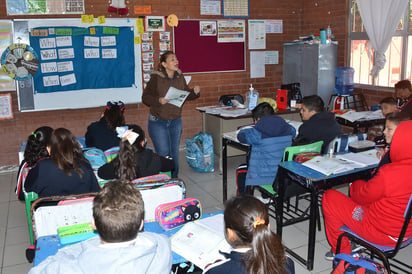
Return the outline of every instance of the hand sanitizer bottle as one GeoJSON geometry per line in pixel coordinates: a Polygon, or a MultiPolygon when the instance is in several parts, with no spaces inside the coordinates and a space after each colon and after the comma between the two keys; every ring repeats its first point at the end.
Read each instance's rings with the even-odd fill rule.
{"type": "Polygon", "coordinates": [[[258,102],[259,94],[253,87],[251,83],[250,86],[249,90],[246,95],[247,104],[247,108],[250,110],[252,110],[256,107],[258,102]]]}

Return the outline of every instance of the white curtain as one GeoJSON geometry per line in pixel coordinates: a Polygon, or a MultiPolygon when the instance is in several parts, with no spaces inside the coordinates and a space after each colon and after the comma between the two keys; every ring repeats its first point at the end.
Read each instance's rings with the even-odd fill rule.
{"type": "Polygon", "coordinates": [[[385,53],[390,43],[392,38],[409,2],[409,0],[357,0],[357,3],[361,18],[369,38],[370,43],[374,49],[375,55],[374,65],[371,71],[371,75],[374,77],[378,75],[379,71],[384,68],[386,61],[385,53]]]}

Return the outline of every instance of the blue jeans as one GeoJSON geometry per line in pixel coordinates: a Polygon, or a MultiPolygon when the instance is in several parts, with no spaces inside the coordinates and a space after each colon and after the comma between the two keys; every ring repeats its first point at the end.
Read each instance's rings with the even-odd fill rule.
{"type": "Polygon", "coordinates": [[[182,124],[181,117],[173,120],[163,120],[149,114],[148,127],[149,134],[155,148],[156,153],[162,156],[169,156],[173,158],[175,164],[175,168],[172,174],[172,178],[177,178],[179,170],[179,148],[182,131],[182,124]]]}

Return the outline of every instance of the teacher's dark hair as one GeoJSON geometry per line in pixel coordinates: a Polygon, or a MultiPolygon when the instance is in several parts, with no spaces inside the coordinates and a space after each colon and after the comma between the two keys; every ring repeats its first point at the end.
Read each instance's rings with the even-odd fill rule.
{"type": "Polygon", "coordinates": [[[158,68],[158,71],[162,72],[166,74],[166,70],[161,63],[166,62],[167,58],[171,55],[175,55],[176,54],[172,51],[167,51],[163,53],[160,57],[158,68]]]}

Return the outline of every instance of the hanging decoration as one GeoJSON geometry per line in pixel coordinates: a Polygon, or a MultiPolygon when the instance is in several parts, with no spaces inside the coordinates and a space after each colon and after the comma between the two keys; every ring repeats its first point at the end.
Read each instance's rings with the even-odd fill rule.
{"type": "Polygon", "coordinates": [[[124,15],[128,14],[129,11],[126,5],[125,0],[112,0],[111,3],[108,8],[108,12],[111,12],[116,13],[120,15],[124,15]]]}

